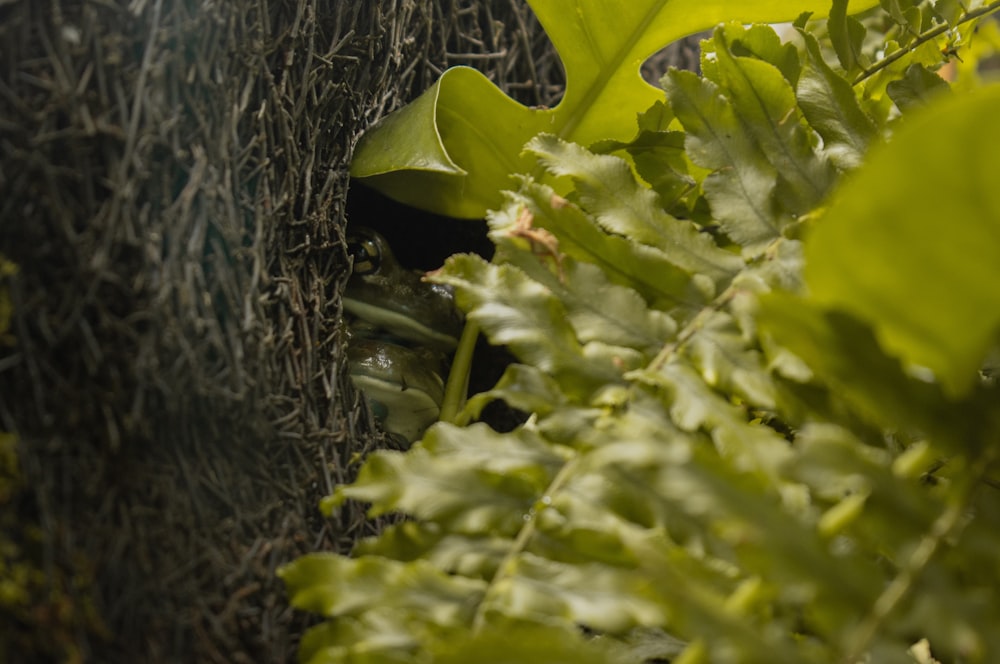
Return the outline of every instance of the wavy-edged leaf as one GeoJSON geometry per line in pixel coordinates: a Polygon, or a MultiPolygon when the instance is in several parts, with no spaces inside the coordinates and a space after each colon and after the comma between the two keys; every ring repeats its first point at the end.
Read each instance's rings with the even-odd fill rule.
{"type": "Polygon", "coordinates": [[[309,629],[303,636],[299,646],[298,661],[304,664],[344,664],[348,663],[387,664],[407,664],[413,662],[417,652],[421,649],[421,643],[408,628],[410,623],[398,611],[375,609],[357,617],[343,617],[323,622],[309,629]]]}
{"type": "Polygon", "coordinates": [[[293,606],[329,617],[360,614],[373,609],[392,609],[412,614],[440,626],[460,625],[469,622],[477,597],[482,597],[486,583],[447,575],[429,564],[419,561],[408,563],[373,557],[350,559],[330,554],[316,553],[302,557],[279,569],[279,575],[287,586],[293,606]]]}
{"type": "Polygon", "coordinates": [[[707,384],[721,391],[738,396],[747,403],[759,408],[772,409],[776,406],[775,390],[760,352],[752,346],[744,332],[740,329],[732,315],[724,312],[717,312],[704,318],[698,333],[692,336],[684,351],[685,355],[699,371],[707,384]]]}
{"type": "Polygon", "coordinates": [[[796,98],[792,85],[775,65],[757,58],[736,56],[730,49],[730,31],[740,37],[744,32],[742,26],[717,28],[713,38],[718,64],[718,81],[738,116],[759,148],[758,152],[774,166],[780,178],[777,202],[785,213],[797,216],[809,210],[824,197],[832,183],[833,172],[826,160],[812,149],[809,136],[800,122],[796,98]]]}
{"type": "Polygon", "coordinates": [[[690,273],[674,264],[665,251],[605,231],[579,207],[556,195],[550,187],[527,181],[517,194],[508,194],[509,203],[500,213],[491,215],[490,221],[501,233],[506,228],[516,227],[518,218],[522,216],[533,226],[548,231],[558,239],[558,251],[581,261],[600,267],[609,281],[636,290],[655,307],[670,312],[677,311],[679,318],[687,315],[715,294],[715,285],[709,277],[690,273]]]}
{"type": "Polygon", "coordinates": [[[494,588],[486,604],[487,609],[516,617],[529,619],[544,615],[564,618],[592,628],[617,633],[636,626],[663,624],[664,618],[663,609],[656,590],[645,576],[632,569],[595,564],[568,564],[526,553],[514,559],[508,573],[494,588]]]}
{"type": "MultiPolygon", "coordinates": [[[[636,291],[610,282],[603,271],[595,265],[579,262],[568,256],[563,258],[557,271],[553,271],[548,265],[529,252],[504,250],[511,240],[499,238],[498,247],[510,264],[515,265],[531,278],[549,289],[563,302],[577,338],[583,343],[598,342],[639,351],[651,359],[676,333],[677,323],[664,312],[648,308],[648,304],[636,291]]],[[[496,239],[500,233],[494,233],[496,239]]]]}
{"type": "Polygon", "coordinates": [[[663,81],[671,104],[687,134],[686,147],[692,162],[711,171],[702,184],[714,218],[731,238],[751,252],[758,251],[768,242],[779,236],[783,223],[776,214],[773,197],[777,182],[777,171],[761,153],[741,123],[728,99],[722,95],[719,86],[690,72],[671,70],[663,81]]]}
{"type": "MultiPolygon", "coordinates": [[[[885,354],[866,323],[806,296],[761,295],[782,288],[802,293],[802,242],[780,237],[743,266],[721,294],[670,262],[666,252],[639,254],[641,244],[608,232],[593,213],[609,196],[598,183],[589,191],[602,200],[591,207],[581,190],[564,198],[528,179],[491,220],[501,257],[512,271],[505,275],[466,257],[451,274],[471,306],[549,365],[512,367],[491,395],[532,411],[527,423],[512,433],[437,424],[409,453],[375,453],[354,485],[338,489],[338,498],[373,501],[373,514],[396,510],[412,517],[356,547],[363,565],[335,570],[304,566],[294,584],[300,604],[337,617],[306,635],[302,652],[315,662],[440,661],[636,661],[643,657],[732,662],[905,661],[914,635],[927,636],[941,661],[990,661],[998,650],[995,552],[1000,546],[1000,493],[987,484],[996,480],[995,391],[977,387],[958,405],[946,399],[940,385],[905,375],[900,362],[885,354]],[[789,424],[779,432],[758,422],[761,405],[789,424]],[[643,312],[644,304],[669,302],[678,329],[660,312],[643,312]],[[653,650],[629,650],[636,634],[653,634],[653,650]],[[310,575],[321,589],[299,597],[310,575]],[[669,327],[669,344],[654,342],[669,327]],[[605,310],[585,301],[589,291],[605,310]],[[639,358],[641,369],[621,371],[639,358]],[[648,261],[622,264],[642,254],[648,261]]],[[[793,87],[798,66],[764,29],[734,28],[712,76],[743,59],[763,58],[793,87]]],[[[758,125],[745,133],[754,147],[774,114],[741,112],[736,121],[758,125]]],[[[657,108],[644,120],[643,131],[663,132],[670,113],[657,108]]],[[[812,243],[827,220],[822,218],[784,231],[809,230],[812,243]]],[[[830,120],[830,137],[852,122],[843,112],[830,120]]],[[[643,211],[641,202],[610,213],[627,217],[643,211]]],[[[846,106],[850,99],[830,92],[829,103],[846,106]]],[[[923,115],[920,110],[900,123],[904,129],[923,115]]],[[[937,227],[938,240],[950,237],[951,228],[937,227]]]]}
{"type": "Polygon", "coordinates": [[[842,169],[850,169],[858,166],[872,141],[877,138],[877,129],[873,119],[862,109],[851,84],[834,71],[824,60],[816,38],[801,28],[798,32],[804,41],[807,60],[799,80],[796,92],[799,106],[806,119],[823,139],[823,150],[835,165],[842,169]]]}
{"type": "Polygon", "coordinates": [[[338,487],[334,495],[324,500],[322,507],[327,511],[347,499],[371,502],[373,515],[396,511],[443,524],[453,531],[463,533],[513,533],[520,527],[522,515],[526,514],[565,460],[529,430],[521,429],[509,435],[498,434],[484,424],[474,424],[463,429],[440,422],[429,430],[421,442],[405,453],[381,451],[369,457],[354,484],[338,487]]]}
{"type": "Polygon", "coordinates": [[[551,174],[571,178],[581,207],[591,214],[605,230],[662,250],[675,265],[689,272],[709,276],[718,283],[728,280],[744,265],[739,257],[718,247],[711,237],[701,232],[689,221],[676,219],[664,211],[656,193],[639,183],[624,160],[608,155],[597,155],[575,144],[569,143],[549,134],[542,134],[531,140],[524,149],[537,157],[551,174]]]}
{"type": "Polygon", "coordinates": [[[598,386],[618,380],[621,371],[609,356],[602,361],[584,361],[586,357],[597,360],[588,350],[586,342],[581,343],[568,317],[566,306],[558,300],[552,291],[535,281],[511,264],[495,265],[473,255],[457,255],[448,259],[444,268],[435,274],[434,280],[455,287],[456,300],[468,319],[476,322],[493,344],[508,346],[519,359],[557,377],[570,377],[577,382],[576,396],[586,395],[598,386]]]}
{"type": "MultiPolygon", "coordinates": [[[[366,179],[370,185],[398,200],[449,216],[478,218],[501,203],[500,191],[507,186],[507,175],[524,171],[529,164],[520,154],[523,144],[543,130],[584,145],[605,139],[626,140],[632,132],[636,112],[653,104],[662,94],[638,75],[642,62],[659,49],[684,36],[734,17],[745,22],[773,22],[791,19],[803,11],[825,12],[825,1],[758,0],[741,3],[737,12],[724,0],[634,0],[628,3],[609,4],[600,0],[531,0],[530,4],[561,57],[567,76],[566,95],[554,109],[529,109],[507,98],[484,76],[468,68],[450,68],[419,101],[390,115],[381,126],[369,132],[357,147],[351,175],[366,179]]],[[[874,0],[858,0],[851,7],[861,8],[873,5],[874,0]]]]}
{"type": "Polygon", "coordinates": [[[403,562],[423,559],[446,573],[488,581],[493,577],[510,549],[511,543],[509,539],[495,535],[467,535],[449,532],[433,522],[404,521],[387,527],[375,537],[360,541],[352,552],[353,556],[380,556],[403,562]]]}
{"type": "Polygon", "coordinates": [[[485,406],[495,400],[502,400],[513,408],[526,412],[546,415],[556,408],[565,404],[568,398],[560,391],[559,383],[536,367],[529,365],[515,363],[508,366],[495,386],[490,390],[471,396],[456,423],[463,424],[477,419],[485,406]]]}

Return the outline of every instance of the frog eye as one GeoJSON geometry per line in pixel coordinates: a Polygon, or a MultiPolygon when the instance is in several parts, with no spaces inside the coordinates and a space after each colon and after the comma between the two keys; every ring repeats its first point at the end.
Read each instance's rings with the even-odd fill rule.
{"type": "Polygon", "coordinates": [[[348,250],[353,259],[353,274],[360,276],[370,275],[378,271],[381,265],[382,257],[381,246],[372,238],[356,236],[348,239],[348,250]]]}

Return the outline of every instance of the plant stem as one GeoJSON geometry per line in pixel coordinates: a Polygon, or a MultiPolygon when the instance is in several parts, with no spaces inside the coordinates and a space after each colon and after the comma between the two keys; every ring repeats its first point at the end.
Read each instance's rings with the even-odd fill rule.
{"type": "Polygon", "coordinates": [[[964,14],[954,25],[946,23],[936,26],[922,33],[907,47],[891,54],[863,71],[853,82],[855,86],[859,84],[906,55],[913,52],[919,46],[958,26],[996,11],[1000,8],[1000,0],[997,0],[989,4],[964,14]]]}
{"type": "Polygon", "coordinates": [[[467,321],[454,356],[447,381],[439,419],[444,422],[455,423],[457,416],[464,406],[466,400],[473,356],[477,339],[479,335],[479,327],[475,322],[467,321]]]}
{"type": "MultiPolygon", "coordinates": [[[[517,535],[509,550],[505,554],[484,595],[478,606],[472,625],[473,633],[477,632],[485,626],[485,613],[490,593],[497,586],[498,582],[513,574],[513,568],[520,554],[524,551],[535,532],[538,515],[533,508],[531,513],[527,515],[526,522],[517,535]]],[[[550,497],[562,489],[563,485],[573,476],[581,457],[575,456],[565,463],[542,495],[546,497],[550,497]]]]}

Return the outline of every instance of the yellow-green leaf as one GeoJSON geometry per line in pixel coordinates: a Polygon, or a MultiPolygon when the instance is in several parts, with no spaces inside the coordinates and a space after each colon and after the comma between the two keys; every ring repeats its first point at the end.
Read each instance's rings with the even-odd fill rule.
{"type": "MultiPolygon", "coordinates": [[[[468,68],[450,68],[418,101],[390,116],[359,143],[351,173],[389,196],[425,209],[457,217],[478,218],[501,203],[500,191],[509,186],[507,175],[524,171],[531,164],[519,154],[525,142],[542,131],[585,145],[601,139],[628,140],[634,132],[636,115],[662,97],[662,92],[644,82],[638,71],[644,60],[671,42],[724,21],[773,22],[792,19],[804,11],[825,12],[829,7],[824,0],[756,0],[736,4],[722,0],[635,0],[625,3],[609,3],[602,0],[530,0],[530,5],[558,51],[568,76],[564,99],[553,109],[530,109],[509,99],[481,74],[468,68]]],[[[850,9],[859,10],[876,4],[873,0],[855,0],[850,9]]]]}
{"type": "Polygon", "coordinates": [[[881,343],[909,365],[930,368],[951,395],[965,395],[978,379],[977,369],[1000,332],[1000,188],[995,184],[1000,167],[1000,125],[995,121],[1000,102],[1000,86],[994,85],[963,96],[951,96],[908,118],[889,145],[873,150],[870,159],[844,186],[807,243],[805,275],[813,300],[829,308],[844,310],[871,322],[881,343]]]}

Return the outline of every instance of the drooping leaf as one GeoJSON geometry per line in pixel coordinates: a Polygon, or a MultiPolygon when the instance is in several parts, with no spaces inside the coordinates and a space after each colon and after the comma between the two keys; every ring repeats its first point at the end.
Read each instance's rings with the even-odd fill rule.
{"type": "Polygon", "coordinates": [[[867,64],[862,50],[862,44],[865,34],[865,29],[862,23],[852,16],[848,15],[848,0],[833,0],[828,21],[828,26],[831,42],[841,66],[849,75],[853,75],[867,64]]]}
{"type": "Polygon", "coordinates": [[[449,577],[427,563],[405,564],[382,558],[349,559],[329,554],[318,553],[302,557],[282,568],[279,574],[286,584],[294,606],[327,616],[356,615],[371,609],[389,608],[420,613],[431,622],[444,626],[460,624],[469,619],[469,598],[482,593],[485,584],[460,577],[449,577]]]}
{"type": "MultiPolygon", "coordinates": [[[[639,67],[646,58],[673,41],[731,18],[746,22],[774,22],[791,19],[803,11],[825,12],[827,4],[819,1],[757,0],[740,3],[738,10],[724,0],[639,0],[611,5],[600,0],[531,0],[530,4],[561,57],[567,76],[566,95],[554,109],[528,109],[507,98],[484,76],[468,68],[451,68],[415,103],[391,115],[380,128],[371,131],[357,148],[351,174],[392,197],[425,209],[457,217],[484,217],[486,210],[501,204],[500,191],[509,186],[507,175],[523,171],[531,164],[519,155],[523,144],[543,130],[584,145],[603,139],[625,140],[631,135],[636,112],[653,104],[661,94],[639,77],[639,67]]],[[[852,10],[872,6],[875,0],[852,1],[852,10]]]]}
{"type": "Polygon", "coordinates": [[[1000,127],[993,119],[1000,100],[1000,86],[991,86],[970,94],[942,99],[904,123],[890,144],[873,151],[868,163],[845,184],[807,244],[805,275],[813,300],[825,307],[843,309],[871,322],[882,345],[909,364],[931,369],[950,395],[965,395],[978,379],[976,371],[1000,331],[1000,268],[995,249],[1000,243],[1000,190],[992,180],[1000,168],[1000,127]],[[933,155],[934,165],[927,164],[927,155],[933,155]]]}
{"type": "Polygon", "coordinates": [[[938,75],[920,64],[912,64],[906,70],[903,78],[889,83],[886,89],[889,96],[900,110],[905,112],[924,105],[933,97],[950,89],[947,83],[938,75]]]}
{"type": "Polygon", "coordinates": [[[862,108],[850,83],[835,72],[824,60],[816,37],[803,30],[798,30],[805,43],[807,59],[796,91],[798,102],[804,116],[823,139],[825,152],[834,164],[843,169],[850,169],[859,165],[870,144],[878,136],[875,123],[862,108]]]}
{"type": "Polygon", "coordinates": [[[429,430],[422,441],[407,453],[381,451],[370,457],[353,485],[339,487],[333,497],[324,500],[325,510],[349,498],[372,503],[372,515],[398,511],[423,519],[436,521],[462,533],[508,533],[516,531],[537,497],[565,461],[531,431],[519,430],[515,435],[505,436],[480,423],[461,429],[441,422],[429,430]]]}
{"type": "Polygon", "coordinates": [[[462,424],[477,418],[487,404],[498,399],[502,400],[515,409],[545,415],[558,406],[564,404],[567,400],[560,390],[558,382],[534,366],[515,363],[507,367],[502,377],[492,389],[472,396],[467,402],[462,414],[456,423],[462,424]]]}

